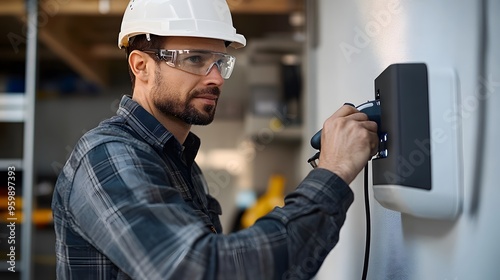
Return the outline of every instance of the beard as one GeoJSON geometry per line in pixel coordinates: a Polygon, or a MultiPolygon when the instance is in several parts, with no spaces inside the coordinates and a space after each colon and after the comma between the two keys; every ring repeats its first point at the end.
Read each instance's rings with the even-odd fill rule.
{"type": "MultiPolygon", "coordinates": [[[[192,100],[199,96],[208,94],[217,96],[220,96],[220,89],[217,87],[211,87],[201,90],[192,90],[184,100],[181,98],[165,98],[165,91],[169,91],[169,87],[164,84],[162,76],[158,72],[156,76],[155,86],[152,90],[153,98],[153,103],[160,112],[166,115],[175,117],[190,125],[209,125],[214,119],[217,101],[216,101],[215,105],[204,105],[200,111],[192,104],[192,100]]],[[[174,92],[166,96],[173,97],[181,97],[176,93],[174,92]]]]}

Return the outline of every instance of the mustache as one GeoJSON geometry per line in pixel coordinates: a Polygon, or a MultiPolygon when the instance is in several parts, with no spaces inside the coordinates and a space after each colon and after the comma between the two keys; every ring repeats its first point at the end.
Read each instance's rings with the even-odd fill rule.
{"type": "Polygon", "coordinates": [[[217,87],[209,87],[211,88],[207,88],[200,90],[193,91],[192,97],[196,97],[206,95],[214,95],[218,97],[220,96],[221,92],[221,90],[217,87]]]}

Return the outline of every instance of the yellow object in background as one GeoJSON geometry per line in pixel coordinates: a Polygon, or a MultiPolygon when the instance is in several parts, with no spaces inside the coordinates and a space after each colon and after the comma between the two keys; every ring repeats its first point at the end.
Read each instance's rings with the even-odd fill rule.
{"type": "Polygon", "coordinates": [[[271,211],[276,207],[282,207],[284,203],[285,180],[284,175],[276,174],[271,176],[268,182],[268,187],[266,192],[260,197],[259,197],[254,205],[246,210],[242,216],[241,220],[241,224],[242,228],[247,228],[251,226],[260,218],[267,214],[271,211]]]}
{"type": "MultiPolygon", "coordinates": [[[[36,226],[45,226],[53,224],[53,218],[51,208],[47,209],[34,209],[32,213],[32,223],[36,226]]],[[[5,211],[0,211],[0,222],[7,223],[14,221],[17,223],[23,223],[23,214],[22,210],[16,210],[14,215],[11,215],[11,212],[5,211]],[[13,217],[16,220],[12,220],[13,217]]]]}
{"type": "MultiPolygon", "coordinates": [[[[8,196],[4,195],[0,195],[0,210],[7,210],[9,205],[9,201],[8,196]]],[[[17,198],[12,202],[14,202],[13,204],[11,203],[10,205],[15,205],[13,206],[17,209],[21,209],[22,207],[22,198],[20,197],[15,197],[17,198]]]]}
{"type": "MultiPolygon", "coordinates": [[[[14,221],[18,223],[23,223],[23,201],[21,197],[17,197],[15,201],[9,201],[7,196],[0,196],[0,223],[8,223],[14,221]],[[9,202],[15,202],[10,204],[14,208],[9,208],[9,202]],[[12,220],[13,217],[16,220],[12,220]]],[[[32,213],[32,221],[35,226],[42,226],[51,225],[53,222],[52,210],[49,208],[35,208],[32,213]]]]}

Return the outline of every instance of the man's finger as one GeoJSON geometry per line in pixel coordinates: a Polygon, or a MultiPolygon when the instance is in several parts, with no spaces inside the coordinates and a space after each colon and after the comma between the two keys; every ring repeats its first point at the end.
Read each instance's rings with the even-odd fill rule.
{"type": "Polygon", "coordinates": [[[349,115],[345,116],[348,118],[352,120],[361,121],[366,121],[368,120],[368,116],[364,113],[358,112],[356,108],[355,111],[349,115]]]}
{"type": "Polygon", "coordinates": [[[375,121],[371,121],[367,120],[368,121],[364,121],[360,122],[364,128],[372,132],[375,132],[375,134],[378,130],[378,125],[375,121]]]}

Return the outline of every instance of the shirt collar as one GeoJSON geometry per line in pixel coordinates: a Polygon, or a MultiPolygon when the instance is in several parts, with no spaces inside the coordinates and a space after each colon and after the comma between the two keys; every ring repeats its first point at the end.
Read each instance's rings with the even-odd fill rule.
{"type": "Polygon", "coordinates": [[[200,146],[200,139],[190,131],[183,145],[180,144],[170,131],[169,131],[155,118],[139,104],[129,96],[125,95],[121,99],[117,114],[118,115],[124,117],[127,123],[136,133],[157,150],[164,152],[168,149],[174,149],[180,157],[184,153],[184,160],[190,165],[194,161],[200,146]]]}

